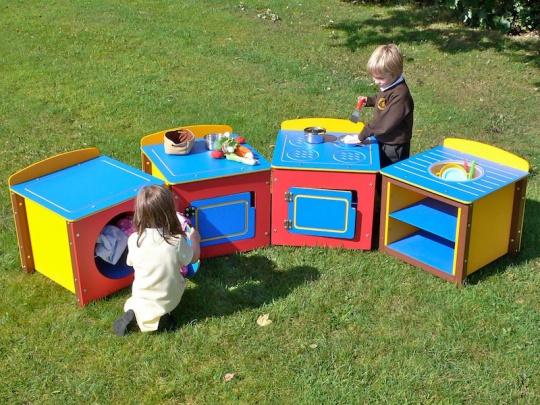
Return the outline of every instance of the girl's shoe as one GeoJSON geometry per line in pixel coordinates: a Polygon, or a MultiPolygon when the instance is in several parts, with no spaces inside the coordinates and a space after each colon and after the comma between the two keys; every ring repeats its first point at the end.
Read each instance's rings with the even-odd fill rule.
{"type": "Polygon", "coordinates": [[[124,336],[131,326],[134,326],[136,319],[135,314],[133,310],[128,310],[119,318],[113,322],[113,329],[116,335],[120,336],[124,336]]]}

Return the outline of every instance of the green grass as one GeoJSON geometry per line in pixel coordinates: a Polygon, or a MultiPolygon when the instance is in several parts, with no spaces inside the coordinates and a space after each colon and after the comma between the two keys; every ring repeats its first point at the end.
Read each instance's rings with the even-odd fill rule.
{"type": "MultiPolygon", "coordinates": [[[[211,1],[59,1],[53,2],[0,1],[0,170],[5,183],[0,198],[0,363],[1,370],[0,402],[5,404],[90,403],[174,404],[269,403],[351,404],[360,403],[424,404],[493,403],[531,404],[540,402],[539,355],[540,207],[538,118],[540,114],[540,62],[538,38],[508,38],[495,33],[466,29],[430,8],[364,6],[330,0],[211,1]],[[200,273],[191,282],[175,315],[181,327],[172,334],[134,334],[118,339],[110,325],[119,316],[130,289],[125,289],[83,308],[76,307],[75,296],[39,273],[24,275],[20,265],[6,178],[35,162],[67,151],[93,146],[106,155],[140,168],[139,140],[147,134],[185,124],[228,123],[270,161],[279,124],[286,119],[313,116],[348,118],[359,95],[376,91],[363,66],[376,45],[394,41],[406,54],[405,74],[416,103],[413,154],[441,144],[445,137],[462,137],[494,145],[526,158],[533,166],[528,189],[522,248],[517,258],[502,257],[469,277],[461,289],[390,256],[371,251],[273,246],[241,254],[205,260],[200,273]],[[273,323],[261,328],[256,320],[267,313],[273,323]],[[266,12],[280,16],[277,23],[257,16],[266,12]]],[[[362,112],[361,120],[370,120],[370,111],[362,112]]]]}

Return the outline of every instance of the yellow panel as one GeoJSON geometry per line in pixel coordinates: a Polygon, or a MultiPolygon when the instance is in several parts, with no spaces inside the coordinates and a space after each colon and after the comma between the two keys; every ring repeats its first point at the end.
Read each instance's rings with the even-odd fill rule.
{"type": "Polygon", "coordinates": [[[444,146],[453,149],[498,163],[507,166],[520,170],[528,172],[530,169],[529,163],[525,160],[509,152],[502,149],[475,141],[455,138],[446,138],[443,143],[444,146]]]}
{"type": "Polygon", "coordinates": [[[459,236],[461,224],[460,218],[461,220],[462,209],[458,207],[457,214],[457,219],[455,237],[454,256],[452,268],[452,273],[455,277],[456,274],[457,260],[459,250],[461,243],[465,243],[465,241],[464,240],[460,240],[459,236]]]}
{"type": "Polygon", "coordinates": [[[69,240],[66,220],[51,211],[36,203],[27,199],[26,203],[27,215],[29,227],[30,239],[34,257],[35,269],[75,294],[75,287],[69,240]]]}
{"type": "Polygon", "coordinates": [[[308,127],[317,126],[324,127],[328,133],[329,132],[360,133],[364,127],[364,123],[360,122],[354,123],[349,120],[333,118],[301,118],[297,119],[287,120],[281,123],[281,129],[290,130],[303,130],[308,127]]]}
{"type": "Polygon", "coordinates": [[[151,167],[151,175],[160,179],[166,182],[167,184],[167,180],[163,174],[158,170],[154,164],[152,164],[151,167]]]}
{"type": "Polygon", "coordinates": [[[386,246],[404,238],[405,237],[419,230],[418,228],[401,221],[388,217],[388,222],[387,220],[384,238],[384,245],[386,246]]]}
{"type": "Polygon", "coordinates": [[[467,275],[468,275],[502,256],[508,252],[512,215],[515,184],[511,184],[481,199],[473,204],[473,210],[471,224],[468,258],[467,275]]]}
{"type": "Polygon", "coordinates": [[[399,210],[411,205],[427,197],[426,196],[417,192],[404,188],[392,183],[387,183],[388,185],[387,196],[388,194],[387,209],[387,213],[392,213],[399,210]]]}
{"type": "Polygon", "coordinates": [[[85,149],[77,150],[54,156],[31,165],[15,173],[9,178],[8,183],[11,186],[35,179],[47,174],[55,172],[60,170],[97,157],[99,156],[99,152],[97,148],[87,148],[85,149]]]}

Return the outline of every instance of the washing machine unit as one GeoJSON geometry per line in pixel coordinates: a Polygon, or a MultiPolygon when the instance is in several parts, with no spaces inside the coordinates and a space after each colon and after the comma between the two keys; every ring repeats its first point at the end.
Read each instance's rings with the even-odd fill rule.
{"type": "Polygon", "coordinates": [[[39,272],[67,289],[76,295],[78,305],[83,306],[94,300],[102,298],[131,284],[133,280],[133,268],[126,265],[127,249],[117,255],[114,264],[96,254],[96,244],[106,225],[115,224],[120,218],[133,214],[134,199],[140,188],[153,184],[165,184],[162,180],[106,156],[102,156],[96,147],[74,151],[55,156],[32,165],[12,175],[9,179],[9,185],[22,266],[25,273],[39,272]]]}

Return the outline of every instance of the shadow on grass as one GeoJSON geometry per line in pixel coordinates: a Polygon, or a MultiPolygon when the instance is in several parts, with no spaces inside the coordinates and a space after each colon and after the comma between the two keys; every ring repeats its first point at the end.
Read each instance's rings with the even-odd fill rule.
{"type": "Polygon", "coordinates": [[[263,256],[233,255],[203,260],[199,272],[187,282],[197,285],[195,288],[187,288],[179,306],[175,311],[174,315],[178,322],[179,326],[210,317],[219,317],[229,315],[243,309],[250,308],[255,308],[286,296],[300,286],[319,278],[319,271],[309,266],[294,267],[284,271],[278,271],[271,260],[263,256]]]}
{"type": "MultiPolygon", "coordinates": [[[[491,49],[508,55],[515,62],[528,63],[540,70],[540,55],[538,41],[530,41],[512,40],[501,33],[493,31],[475,30],[459,25],[459,21],[448,15],[447,11],[434,8],[421,8],[412,6],[407,8],[399,7],[391,7],[387,15],[374,14],[370,18],[337,22],[328,25],[327,29],[344,32],[346,40],[336,45],[347,48],[352,52],[365,47],[372,48],[379,45],[393,42],[400,45],[405,44],[430,43],[444,53],[455,54],[486,50],[491,49]],[[457,23],[450,28],[446,28],[448,22],[453,21],[457,23]]],[[[540,81],[535,84],[540,85],[540,81]]]]}
{"type": "Polygon", "coordinates": [[[482,268],[467,278],[465,284],[473,285],[478,284],[487,279],[499,274],[504,274],[510,268],[514,266],[523,264],[540,257],[540,202],[528,199],[526,205],[524,218],[523,233],[520,252],[515,256],[505,255],[482,268]]]}

